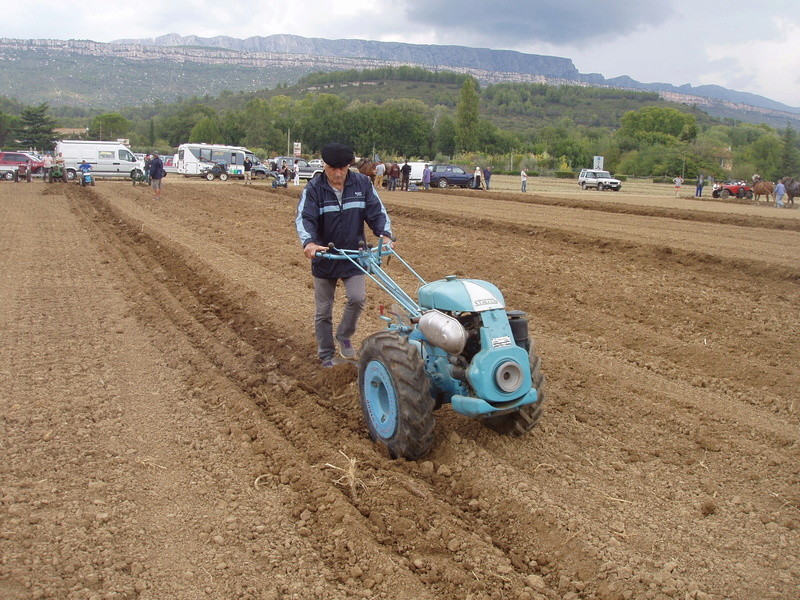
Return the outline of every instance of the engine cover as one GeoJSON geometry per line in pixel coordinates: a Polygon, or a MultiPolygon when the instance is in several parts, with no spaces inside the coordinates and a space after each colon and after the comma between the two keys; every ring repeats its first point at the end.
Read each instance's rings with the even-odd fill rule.
{"type": "Polygon", "coordinates": [[[455,311],[460,312],[479,312],[505,308],[504,297],[497,287],[486,281],[471,279],[460,279],[452,274],[444,279],[432,282],[420,287],[418,291],[418,299],[420,306],[426,309],[435,309],[445,312],[455,311]]]}

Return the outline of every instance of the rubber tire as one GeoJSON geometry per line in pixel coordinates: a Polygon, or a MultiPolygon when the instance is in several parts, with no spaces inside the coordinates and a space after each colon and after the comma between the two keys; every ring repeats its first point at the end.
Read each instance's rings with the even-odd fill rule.
{"type": "Polygon", "coordinates": [[[137,181],[141,181],[144,176],[144,174],[141,170],[137,169],[133,169],[130,174],[130,178],[134,183],[137,181]]]}
{"type": "Polygon", "coordinates": [[[71,181],[75,179],[77,175],[76,172],[68,169],[66,171],[66,177],[65,181],[71,181]]]}
{"type": "Polygon", "coordinates": [[[605,189],[605,188],[604,184],[600,183],[598,183],[597,188],[598,191],[604,191],[605,189]]]}
{"type": "Polygon", "coordinates": [[[541,369],[541,361],[535,350],[535,344],[531,341],[529,351],[529,361],[532,379],[532,385],[537,391],[538,402],[523,406],[520,410],[495,417],[489,417],[482,420],[485,426],[501,434],[519,437],[525,435],[537,425],[542,415],[545,398],[545,393],[544,389],[545,379],[541,369]]]}
{"type": "Polygon", "coordinates": [[[586,182],[582,182],[581,181],[580,186],[582,190],[586,190],[587,189],[586,182]]]}
{"type": "Polygon", "coordinates": [[[745,193],[745,198],[748,200],[752,200],[754,197],[752,190],[750,190],[745,193]]]}
{"type": "Polygon", "coordinates": [[[438,180],[437,186],[438,188],[443,189],[447,188],[449,184],[448,180],[445,178],[443,178],[438,180]]]}
{"type": "Polygon", "coordinates": [[[210,172],[206,174],[205,177],[208,181],[212,181],[215,179],[215,175],[212,173],[210,172]]]}
{"type": "Polygon", "coordinates": [[[722,199],[727,199],[729,198],[731,194],[729,190],[725,189],[724,189],[720,192],[719,197],[722,199]]]}
{"type": "Polygon", "coordinates": [[[365,340],[360,351],[358,385],[362,411],[372,439],[385,445],[393,458],[401,457],[410,460],[416,460],[426,455],[434,444],[434,414],[435,402],[430,392],[430,382],[417,349],[395,333],[387,330],[376,333],[365,340]],[[381,425],[387,419],[396,419],[393,428],[380,431],[381,425]],[[374,410],[382,412],[373,416],[370,409],[370,400],[374,410]]]}
{"type": "Polygon", "coordinates": [[[13,171],[9,171],[3,174],[3,176],[5,180],[9,181],[13,181],[15,178],[15,174],[13,171]]]}
{"type": "Polygon", "coordinates": [[[227,181],[228,177],[227,173],[221,173],[219,176],[220,181],[227,181]]]}

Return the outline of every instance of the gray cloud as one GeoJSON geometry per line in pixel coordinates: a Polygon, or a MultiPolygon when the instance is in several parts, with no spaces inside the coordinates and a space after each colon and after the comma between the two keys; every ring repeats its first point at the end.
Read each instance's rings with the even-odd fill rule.
{"type": "Polygon", "coordinates": [[[439,35],[450,43],[463,44],[481,42],[493,48],[511,48],[527,42],[543,42],[559,46],[583,46],[602,38],[625,36],[633,31],[659,25],[672,14],[671,3],[659,0],[533,0],[528,2],[517,0],[500,0],[493,2],[482,0],[444,0],[432,3],[427,0],[408,0],[406,9],[407,19],[414,24],[422,22],[436,30],[439,35]],[[461,43],[459,35],[467,38],[461,43]]]}

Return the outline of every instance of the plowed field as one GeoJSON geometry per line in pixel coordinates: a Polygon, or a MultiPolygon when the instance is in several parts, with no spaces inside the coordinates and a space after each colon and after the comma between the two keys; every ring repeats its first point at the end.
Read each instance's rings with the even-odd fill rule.
{"type": "MultiPolygon", "coordinates": [[[[505,438],[445,407],[437,412],[436,443],[430,456],[418,462],[395,460],[369,440],[361,415],[352,364],[321,371],[312,334],[313,295],[308,261],[301,254],[293,223],[299,188],[275,191],[262,182],[251,186],[177,180],[171,176],[158,203],[147,188],[102,180],[92,189],[70,184],[0,184],[0,598],[7,599],[512,599],[752,599],[800,597],[800,461],[797,402],[800,379],[800,211],[653,196],[647,190],[612,193],[457,191],[383,194],[402,254],[427,281],[453,274],[489,280],[502,289],[509,307],[527,312],[545,373],[547,401],[541,423],[525,438],[505,438]]],[[[377,316],[384,294],[372,285],[356,343],[384,326],[377,316]]]]}

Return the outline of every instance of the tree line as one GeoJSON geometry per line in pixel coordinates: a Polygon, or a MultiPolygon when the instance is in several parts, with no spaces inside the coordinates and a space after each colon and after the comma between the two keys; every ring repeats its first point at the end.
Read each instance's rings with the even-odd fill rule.
{"type": "MultiPolygon", "coordinates": [[[[397,79],[461,85],[454,105],[427,104],[416,98],[392,98],[383,102],[348,100],[328,90],[315,90],[293,98],[281,88],[268,96],[253,97],[238,107],[226,104],[234,93],[140,106],[113,113],[60,117],[59,122],[85,125],[87,139],[129,138],[134,149],[170,152],[183,142],[220,143],[248,147],[264,157],[285,152],[292,141],[301,141],[304,153],[314,155],[331,139],[351,144],[359,155],[429,160],[480,161],[501,165],[498,170],[526,169],[530,174],[575,171],[592,164],[592,156],[604,156],[606,169],[631,176],[675,175],[749,178],[755,172],[772,179],[787,175],[800,175],[800,141],[791,125],[779,131],[768,126],[717,120],[690,108],[661,102],[656,93],[575,86],[505,83],[481,87],[474,78],[461,74],[429,71],[416,67],[388,67],[381,69],[314,74],[304,77],[296,88],[360,81],[397,79]],[[602,112],[602,118],[571,111],[579,106],[602,112]],[[610,124],[600,124],[621,106],[637,108],[622,111],[610,124]],[[542,110],[553,115],[539,116],[542,110]]],[[[56,122],[47,105],[23,106],[10,99],[0,97],[0,145],[51,149],[56,122]]]]}

